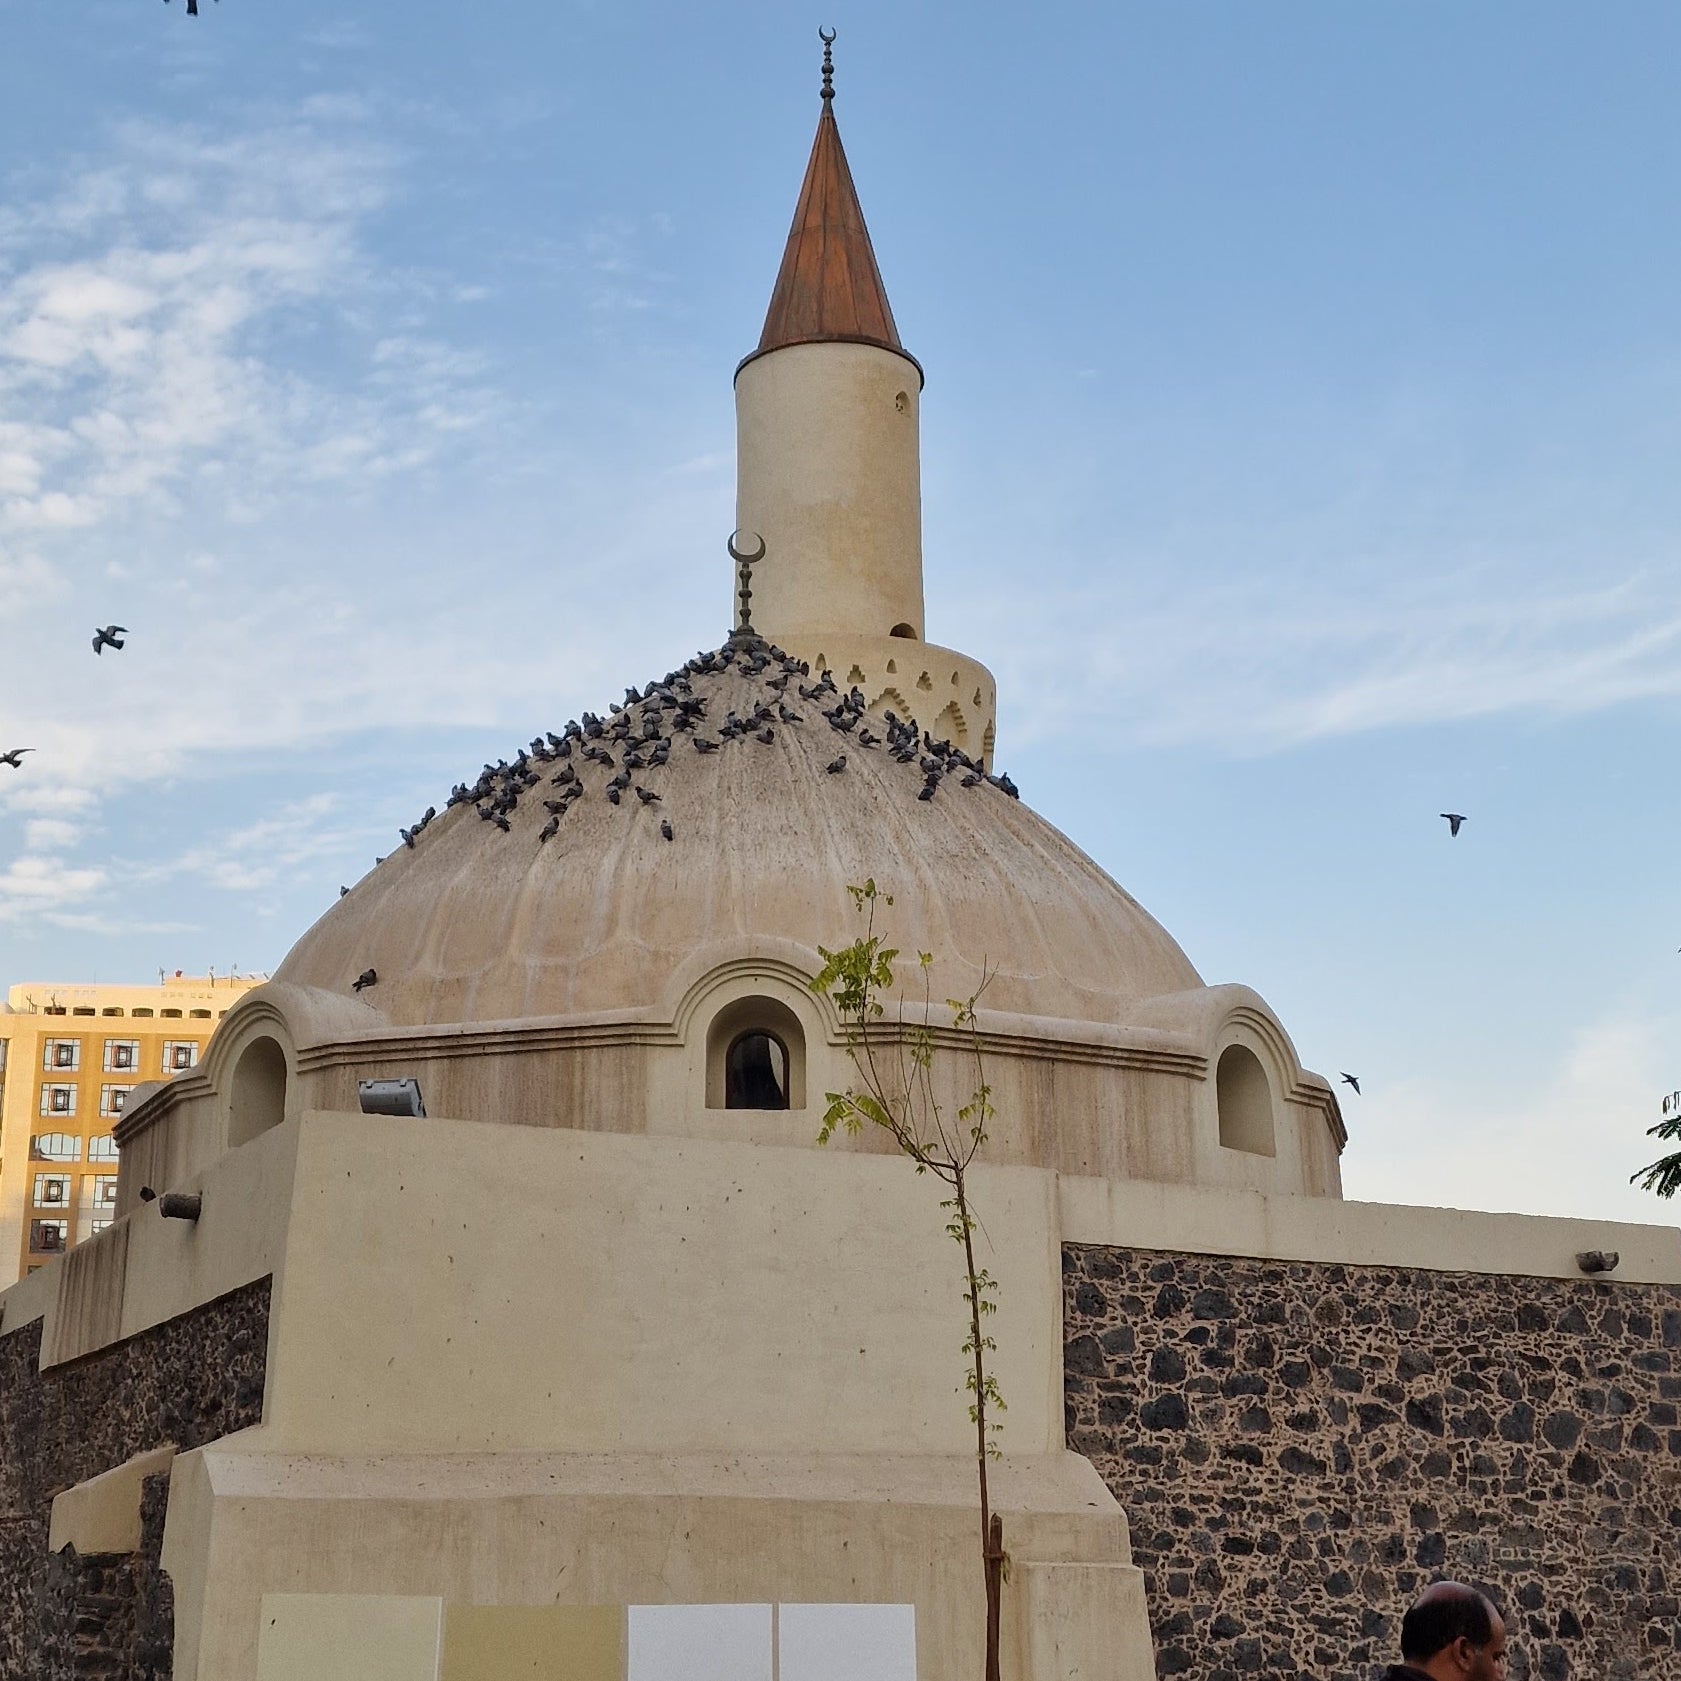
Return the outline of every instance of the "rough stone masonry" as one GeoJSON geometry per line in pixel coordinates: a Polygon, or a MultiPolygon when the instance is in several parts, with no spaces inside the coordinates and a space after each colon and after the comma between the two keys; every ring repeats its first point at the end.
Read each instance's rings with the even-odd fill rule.
{"type": "Polygon", "coordinates": [[[1135,1557],[1147,1576],[1158,1676],[1218,1681],[1274,1675],[1321,1681],[1368,1677],[1396,1658],[1400,1613],[1420,1586],[1444,1573],[1484,1586],[1504,1609],[1512,1637],[1511,1681],[1675,1681],[1681,1674],[1681,1292],[1671,1287],[1266,1261],[1069,1244],[1064,1250],[1066,1414],[1069,1445],[1093,1460],[1129,1516],[1135,1557]]]}

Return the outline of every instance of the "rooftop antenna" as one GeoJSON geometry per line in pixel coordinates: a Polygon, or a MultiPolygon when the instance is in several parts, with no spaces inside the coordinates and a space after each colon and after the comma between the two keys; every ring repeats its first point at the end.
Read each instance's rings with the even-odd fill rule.
{"type": "Polygon", "coordinates": [[[822,73],[823,79],[821,97],[826,103],[834,99],[832,46],[837,34],[833,28],[826,30],[820,26],[818,32],[824,48],[822,73]]]}

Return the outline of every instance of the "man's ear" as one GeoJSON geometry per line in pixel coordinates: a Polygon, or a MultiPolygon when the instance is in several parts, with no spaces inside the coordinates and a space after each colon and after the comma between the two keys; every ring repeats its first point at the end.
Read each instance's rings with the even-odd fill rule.
{"type": "Polygon", "coordinates": [[[1462,1673],[1469,1674],[1474,1669],[1477,1649],[1467,1637],[1461,1636],[1455,1640],[1452,1648],[1455,1663],[1462,1673]]]}

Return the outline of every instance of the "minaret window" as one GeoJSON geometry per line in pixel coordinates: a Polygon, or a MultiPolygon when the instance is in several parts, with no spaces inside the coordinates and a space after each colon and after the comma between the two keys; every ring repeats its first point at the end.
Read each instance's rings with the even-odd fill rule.
{"type": "Polygon", "coordinates": [[[777,1037],[767,1032],[754,1030],[739,1034],[729,1045],[725,1058],[725,1107],[776,1110],[789,1108],[789,1060],[786,1048],[777,1037]]]}

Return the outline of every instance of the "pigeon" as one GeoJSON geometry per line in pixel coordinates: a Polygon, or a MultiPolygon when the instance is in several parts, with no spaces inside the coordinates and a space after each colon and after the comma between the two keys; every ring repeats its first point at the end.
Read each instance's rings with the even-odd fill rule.
{"type": "Polygon", "coordinates": [[[925,784],[918,794],[919,801],[930,801],[935,797],[937,784],[931,781],[925,784]]]}
{"type": "Polygon", "coordinates": [[[1445,812],[1438,814],[1449,822],[1450,828],[1450,838],[1458,835],[1461,825],[1467,820],[1464,814],[1445,812]]]}
{"type": "Polygon", "coordinates": [[[777,709],[780,721],[785,724],[794,723],[802,721],[802,715],[795,712],[784,703],[779,703],[777,709]]]}
{"type": "Polygon", "coordinates": [[[1357,1096],[1361,1094],[1360,1078],[1343,1071],[1340,1076],[1342,1081],[1352,1087],[1357,1096]]]}
{"type": "Polygon", "coordinates": [[[407,849],[413,849],[415,845],[415,836],[419,825],[414,829],[400,828],[399,833],[407,849]]]}
{"type": "Polygon", "coordinates": [[[660,832],[663,838],[668,842],[674,839],[674,832],[672,824],[667,820],[662,820],[660,826],[660,832]]]}
{"type": "Polygon", "coordinates": [[[339,892],[339,897],[341,898],[347,896],[350,890],[347,885],[341,885],[339,892]]]}
{"type": "Polygon", "coordinates": [[[634,791],[643,805],[659,802],[662,796],[637,784],[634,791]]]}
{"type": "Polygon", "coordinates": [[[711,753],[718,750],[719,743],[696,735],[693,739],[694,750],[698,753],[711,753]]]}
{"type": "Polygon", "coordinates": [[[774,728],[769,726],[756,733],[755,738],[762,743],[768,745],[774,743],[774,728]]]}
{"type": "Polygon", "coordinates": [[[91,644],[96,655],[101,654],[105,646],[110,646],[120,650],[124,647],[123,637],[126,633],[126,627],[113,624],[97,630],[91,644]]]}
{"type": "Polygon", "coordinates": [[[505,814],[498,812],[493,815],[491,819],[500,830],[505,833],[511,832],[510,825],[505,814]]]}
{"type": "Polygon", "coordinates": [[[0,754],[0,763],[15,768],[21,768],[21,755],[36,750],[32,748],[16,748],[0,754]]]}
{"type": "Polygon", "coordinates": [[[546,843],[557,832],[559,824],[559,815],[552,815],[539,834],[539,843],[546,843]]]}
{"type": "Polygon", "coordinates": [[[838,774],[845,770],[847,762],[846,754],[839,756],[827,765],[826,769],[829,774],[838,774]]]}
{"type": "Polygon", "coordinates": [[[358,994],[365,989],[377,983],[378,977],[375,968],[369,967],[361,973],[353,983],[353,991],[358,994]]]}
{"type": "Polygon", "coordinates": [[[618,787],[609,786],[605,791],[609,801],[616,806],[619,805],[621,797],[621,791],[618,787]]]}

